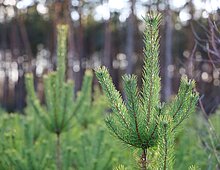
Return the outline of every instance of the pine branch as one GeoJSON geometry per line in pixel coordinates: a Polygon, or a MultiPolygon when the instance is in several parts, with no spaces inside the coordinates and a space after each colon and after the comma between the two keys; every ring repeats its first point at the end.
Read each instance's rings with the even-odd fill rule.
{"type": "Polygon", "coordinates": [[[134,124],[130,125],[133,127],[131,128],[135,128],[136,134],[138,138],[140,144],[142,141],[139,130],[139,126],[138,122],[140,121],[140,117],[138,117],[139,109],[139,105],[140,101],[139,100],[139,96],[137,86],[137,80],[136,76],[132,75],[126,75],[123,77],[125,93],[127,98],[126,106],[129,114],[131,118],[130,122],[134,124]]]}
{"type": "Polygon", "coordinates": [[[124,116],[128,114],[128,113],[127,109],[124,103],[120,94],[115,88],[113,84],[112,80],[106,68],[104,67],[96,69],[96,75],[104,91],[110,102],[113,113],[115,113],[118,118],[117,120],[121,126],[125,129],[129,130],[131,132],[130,124],[129,123],[127,119],[128,118],[124,116]]]}
{"type": "Polygon", "coordinates": [[[66,99],[67,100],[63,100],[64,102],[63,101],[63,106],[64,110],[63,110],[61,126],[61,130],[65,130],[64,131],[68,130],[69,121],[72,119],[72,115],[75,115],[76,111],[73,111],[72,106],[71,108],[73,97],[73,92],[74,94],[73,90],[74,85],[73,81],[68,81],[64,86],[64,92],[66,99]],[[70,118],[65,115],[71,115],[71,117],[70,118]],[[67,126],[67,130],[66,128],[67,126]]]}
{"type": "Polygon", "coordinates": [[[50,131],[52,131],[52,129],[50,125],[49,120],[50,119],[45,110],[42,106],[41,108],[40,102],[35,93],[34,87],[34,83],[33,76],[32,74],[26,74],[25,80],[25,84],[26,86],[27,92],[29,95],[30,102],[34,109],[37,114],[37,115],[42,121],[46,128],[50,131]]]}
{"type": "Polygon", "coordinates": [[[175,124],[173,128],[176,129],[189,115],[195,111],[197,100],[198,102],[198,93],[194,91],[195,87],[195,82],[187,79],[186,77],[182,77],[178,93],[174,100],[172,102],[168,103],[164,106],[163,112],[166,112],[172,116],[175,124]]]}
{"type": "MultiPolygon", "coordinates": [[[[91,70],[86,70],[85,74],[83,78],[82,87],[80,91],[78,92],[77,97],[75,101],[75,103],[71,109],[72,112],[77,114],[72,114],[67,120],[64,124],[68,124],[68,123],[75,115],[77,119],[78,118],[79,121],[85,117],[84,113],[90,113],[90,111],[92,103],[92,83],[93,75],[91,70]]],[[[86,126],[82,121],[81,123],[85,126],[86,126]]]]}
{"type": "Polygon", "coordinates": [[[161,15],[150,15],[150,13],[147,19],[145,19],[146,28],[144,34],[144,41],[145,45],[144,52],[145,60],[144,58],[143,77],[142,95],[143,111],[145,113],[147,113],[146,120],[147,127],[150,123],[150,121],[154,121],[154,118],[151,119],[152,116],[157,115],[156,111],[156,107],[160,101],[160,87],[159,66],[159,35],[159,30],[158,28],[160,23],[161,17],[161,15]]]}
{"type": "Polygon", "coordinates": [[[63,85],[63,81],[65,81],[66,64],[66,58],[67,50],[66,45],[67,47],[67,42],[68,26],[66,25],[58,25],[57,28],[57,35],[58,33],[57,42],[57,57],[58,55],[57,62],[57,66],[58,78],[58,82],[59,86],[61,86],[63,85]]]}
{"type": "Polygon", "coordinates": [[[197,166],[193,165],[189,167],[188,170],[199,170],[201,169],[197,166]]]}
{"type": "Polygon", "coordinates": [[[171,170],[173,169],[174,159],[174,134],[172,130],[173,129],[172,125],[173,125],[172,121],[173,121],[171,117],[167,115],[163,116],[161,121],[160,128],[160,134],[159,145],[158,143],[160,157],[158,163],[159,161],[159,169],[167,170],[171,170]]]}
{"type": "Polygon", "coordinates": [[[119,165],[118,167],[114,168],[114,170],[127,170],[127,168],[123,165],[119,165]]]}
{"type": "Polygon", "coordinates": [[[185,78],[182,78],[178,94],[174,101],[166,104],[160,104],[160,91],[161,87],[159,73],[159,26],[161,19],[161,15],[150,13],[147,19],[145,19],[146,28],[144,34],[144,41],[145,45],[144,52],[144,62],[142,83],[143,81],[142,91],[139,91],[137,87],[137,78],[133,75],[127,75],[123,76],[124,89],[126,98],[124,102],[118,90],[117,91],[107,70],[105,67],[100,67],[95,70],[97,78],[101,84],[102,88],[108,99],[113,112],[106,119],[107,126],[118,139],[125,143],[134,147],[140,148],[143,152],[140,163],[143,170],[147,169],[149,162],[146,160],[147,156],[147,150],[155,146],[158,147],[160,155],[159,167],[152,167],[156,169],[172,170],[173,166],[173,161],[174,155],[173,150],[176,128],[195,110],[195,106],[199,95],[194,91],[195,85],[194,81],[189,81],[185,78]]]}

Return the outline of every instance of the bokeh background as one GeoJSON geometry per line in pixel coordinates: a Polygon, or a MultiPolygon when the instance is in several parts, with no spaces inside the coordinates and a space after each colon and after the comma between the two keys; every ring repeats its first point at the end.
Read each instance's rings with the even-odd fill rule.
{"type": "MultiPolygon", "coordinates": [[[[202,103],[207,113],[212,113],[217,107],[220,102],[220,83],[219,70],[220,54],[219,18],[220,0],[119,0],[0,0],[0,105],[9,112],[18,111],[22,112],[26,104],[25,99],[26,94],[24,80],[24,74],[27,72],[34,72],[35,78],[36,88],[43,103],[43,96],[42,75],[56,68],[56,25],[60,23],[64,23],[69,25],[67,66],[67,78],[75,81],[76,86],[74,90],[77,92],[81,87],[82,78],[86,68],[94,68],[100,65],[105,65],[109,69],[117,88],[121,90],[121,75],[128,73],[134,73],[139,75],[141,85],[141,70],[143,62],[143,42],[144,18],[149,10],[160,11],[163,15],[160,31],[161,35],[161,48],[160,57],[162,84],[161,100],[168,100],[177,90],[180,77],[185,74],[197,81],[197,89],[200,93],[202,103]]],[[[93,83],[97,83],[96,79],[93,83]]]]}

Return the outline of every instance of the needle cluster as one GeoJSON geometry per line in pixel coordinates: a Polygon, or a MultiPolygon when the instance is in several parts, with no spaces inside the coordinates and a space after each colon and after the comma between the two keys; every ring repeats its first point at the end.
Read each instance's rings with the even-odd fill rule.
{"type": "Polygon", "coordinates": [[[157,160],[160,162],[157,168],[162,169],[172,169],[173,163],[173,154],[174,137],[176,129],[181,123],[186,118],[194,111],[197,103],[198,95],[194,90],[196,82],[189,80],[185,77],[181,79],[179,91],[176,97],[171,102],[165,103],[160,103],[160,94],[161,86],[159,72],[159,43],[160,39],[159,34],[159,27],[161,20],[161,15],[151,13],[145,20],[146,28],[144,34],[144,60],[142,84],[142,88],[138,90],[137,79],[136,75],[126,75],[122,77],[125,96],[125,100],[123,100],[119,91],[115,87],[112,81],[112,79],[108,71],[105,67],[100,67],[96,69],[96,75],[102,87],[102,88],[108,99],[113,113],[106,118],[106,123],[108,127],[115,136],[125,143],[131,146],[142,149],[143,153],[141,157],[141,169],[146,169],[148,161],[146,159],[148,149],[154,147],[158,147],[160,151],[160,156],[161,160],[157,160]]]}

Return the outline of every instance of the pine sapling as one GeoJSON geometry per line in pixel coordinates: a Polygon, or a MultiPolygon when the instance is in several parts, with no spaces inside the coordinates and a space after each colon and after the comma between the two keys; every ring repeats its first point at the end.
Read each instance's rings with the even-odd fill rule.
{"type": "Polygon", "coordinates": [[[176,129],[186,117],[194,111],[196,103],[197,103],[198,95],[194,90],[195,82],[183,77],[181,80],[179,91],[175,99],[168,103],[160,103],[160,93],[161,87],[159,73],[159,30],[159,26],[161,19],[161,15],[150,13],[148,17],[145,20],[146,28],[144,34],[144,60],[142,84],[142,89],[139,91],[137,84],[137,77],[134,75],[128,75],[122,76],[126,100],[123,100],[120,93],[116,90],[108,71],[105,67],[100,67],[95,70],[98,79],[102,87],[102,88],[108,99],[113,113],[106,118],[106,125],[115,136],[123,142],[136,148],[140,148],[142,151],[140,162],[140,167],[142,170],[146,170],[148,167],[152,169],[160,169],[169,170],[173,169],[173,164],[174,158],[173,154],[174,138],[176,129]],[[148,150],[154,147],[157,147],[159,151],[159,157],[156,166],[152,167],[150,164],[151,160],[147,160],[148,150]]]}
{"type": "Polygon", "coordinates": [[[62,161],[61,154],[62,156],[61,147],[61,143],[60,137],[62,133],[68,130],[72,127],[72,119],[77,112],[86,104],[83,104],[87,93],[88,95],[91,91],[92,77],[92,72],[88,70],[86,71],[83,82],[83,86],[81,90],[80,94],[75,100],[74,93],[74,85],[72,81],[66,81],[65,77],[66,67],[66,48],[68,27],[65,25],[59,25],[57,29],[58,31],[58,36],[57,43],[58,41],[57,58],[57,71],[52,72],[48,74],[43,77],[44,89],[45,96],[46,106],[42,106],[35,92],[34,85],[33,74],[27,74],[25,78],[27,91],[30,102],[35,110],[36,114],[40,119],[46,129],[52,133],[56,134],[56,162],[57,170],[62,170],[62,161]]]}

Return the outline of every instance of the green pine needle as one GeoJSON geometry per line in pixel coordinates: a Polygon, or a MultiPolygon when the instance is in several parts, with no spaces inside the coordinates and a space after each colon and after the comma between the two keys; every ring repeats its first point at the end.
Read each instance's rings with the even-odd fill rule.
{"type": "Polygon", "coordinates": [[[141,91],[137,88],[137,77],[134,75],[127,75],[123,76],[123,84],[126,100],[123,100],[119,91],[115,87],[109,74],[108,70],[104,67],[100,67],[95,70],[96,76],[102,87],[102,88],[108,99],[113,113],[106,118],[106,122],[107,126],[115,136],[125,143],[134,147],[141,148],[143,151],[141,165],[142,168],[146,167],[147,161],[143,161],[147,149],[154,147],[158,147],[159,158],[158,159],[158,167],[154,168],[164,169],[164,170],[173,168],[174,158],[174,141],[176,129],[189,115],[195,111],[198,95],[195,91],[195,82],[184,77],[181,80],[179,91],[174,100],[168,103],[161,104],[160,99],[160,92],[161,88],[159,72],[159,43],[160,39],[159,34],[159,26],[162,18],[160,14],[156,14],[150,13],[148,17],[145,20],[146,28],[144,34],[144,41],[145,45],[144,50],[144,59],[143,76],[142,81],[143,83],[141,91]]]}

